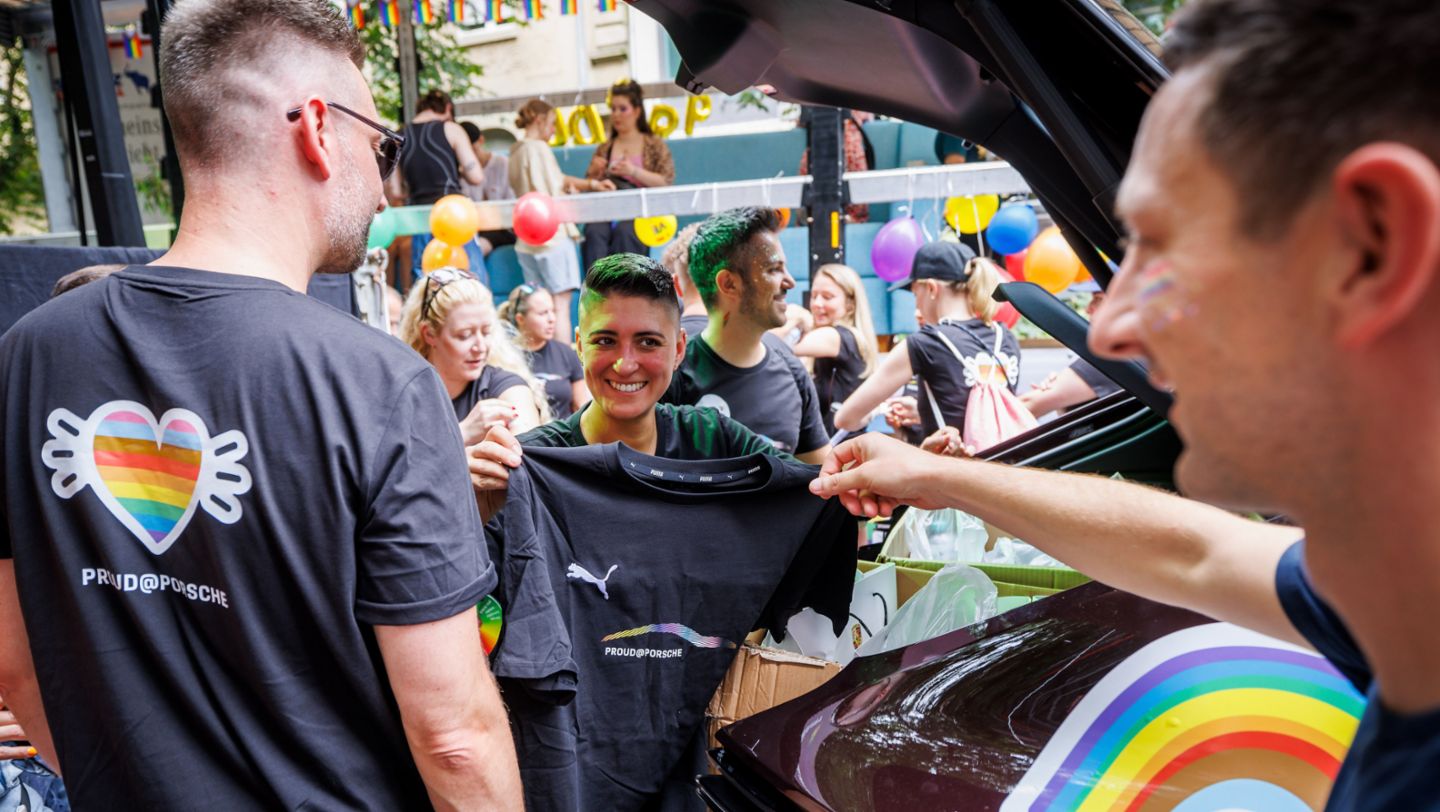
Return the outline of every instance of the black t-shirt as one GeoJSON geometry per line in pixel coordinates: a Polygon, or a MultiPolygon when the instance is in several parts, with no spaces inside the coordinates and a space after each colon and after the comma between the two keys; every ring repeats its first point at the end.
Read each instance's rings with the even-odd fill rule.
{"type": "MultiPolygon", "coordinates": [[[[939,429],[927,387],[933,394],[946,425],[963,429],[970,391],[975,380],[975,372],[955,355],[938,335],[942,332],[971,365],[987,365],[995,345],[995,329],[978,318],[962,321],[941,320],[938,325],[927,325],[907,338],[906,343],[912,370],[921,383],[918,404],[924,436],[928,436],[939,429]]],[[[1002,362],[1013,359],[1013,364],[1006,364],[1007,383],[1012,392],[1017,388],[1020,352],[1018,343],[1012,331],[1003,330],[1001,345],[1002,362]]]]}
{"type": "Polygon", "coordinates": [[[1081,358],[1077,358],[1069,367],[1095,394],[1095,398],[1101,398],[1118,391],[1122,388],[1098,369],[1081,358]]]}
{"type": "Polygon", "coordinates": [[[493,668],[510,703],[528,810],[637,810],[643,808],[702,808],[685,769],[708,703],[747,633],[758,626],[783,631],[790,616],[807,605],[830,618],[838,632],[847,616],[855,564],[854,521],[835,500],[821,501],[806,489],[818,469],[768,454],[707,461],[679,461],[644,455],[617,443],[576,448],[527,448],[522,466],[511,473],[506,505],[486,531],[501,570],[500,598],[505,612],[504,632],[493,655],[493,668]]]}
{"type": "Polygon", "coordinates": [[[859,387],[865,367],[865,360],[861,355],[855,335],[849,327],[835,326],[841,342],[839,353],[835,358],[814,358],[814,380],[817,391],[821,413],[827,432],[835,434],[834,414],[851,394],[859,387]]]}
{"type": "MultiPolygon", "coordinates": [[[[656,421],[656,456],[669,459],[688,460],[703,460],[744,456],[756,453],[789,456],[736,421],[721,415],[713,409],[657,403],[655,407],[656,421]]],[[[519,435],[517,439],[523,446],[548,447],[577,447],[587,445],[580,426],[581,416],[592,404],[588,405],[564,420],[553,421],[519,435]]]]}
{"type": "Polygon", "coordinates": [[[573,413],[573,383],[584,379],[584,372],[577,354],[570,346],[552,339],[535,352],[526,351],[526,356],[529,367],[533,375],[544,383],[551,418],[556,420],[568,417],[573,413]]]}
{"type": "Polygon", "coordinates": [[[1326,809],[1349,812],[1372,810],[1408,810],[1433,809],[1440,794],[1440,773],[1422,766],[1440,763],[1440,709],[1416,714],[1399,714],[1384,708],[1370,665],[1344,623],[1311,585],[1303,562],[1303,540],[1286,551],[1277,568],[1275,585],[1285,612],[1298,632],[1367,698],[1367,704],[1348,753],[1335,780],[1326,809]]]}
{"type": "Polygon", "coordinates": [[[505,392],[517,386],[528,388],[528,384],[521,376],[488,364],[483,368],[480,376],[469,384],[452,402],[455,415],[458,420],[464,420],[480,401],[499,397],[505,392]]]}
{"type": "Polygon", "coordinates": [[[334,309],[272,281],[179,268],[135,267],[58,297],[23,319],[0,340],[0,404],[5,452],[0,460],[0,557],[13,558],[34,663],[71,800],[77,809],[411,808],[426,801],[376,646],[373,626],[423,623],[463,613],[491,590],[497,577],[485,551],[457,428],[436,372],[406,347],[334,309]]]}
{"type": "Polygon", "coordinates": [[[783,341],[768,334],[762,339],[767,352],[763,361],[750,368],[739,368],[728,363],[712,350],[700,334],[689,336],[684,361],[663,398],[666,402],[710,407],[734,419],[788,453],[804,453],[826,446],[829,436],[821,417],[815,386],[804,366],[783,341]]]}

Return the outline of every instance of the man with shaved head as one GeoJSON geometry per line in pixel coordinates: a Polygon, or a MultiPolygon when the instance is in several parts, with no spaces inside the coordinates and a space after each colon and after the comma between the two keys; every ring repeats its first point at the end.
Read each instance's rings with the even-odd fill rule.
{"type": "Polygon", "coordinates": [[[516,809],[520,803],[518,772],[507,720],[478,635],[475,606],[496,585],[447,396],[431,366],[392,339],[303,294],[313,274],[349,272],[360,264],[372,215],[383,208],[382,183],[397,161],[404,140],[378,123],[356,36],[329,0],[179,0],[165,21],[160,58],[167,109],[188,194],[174,246],[150,266],[130,267],[57,298],[16,323],[0,344],[0,692],[41,754],[60,766],[76,809],[516,809]]]}

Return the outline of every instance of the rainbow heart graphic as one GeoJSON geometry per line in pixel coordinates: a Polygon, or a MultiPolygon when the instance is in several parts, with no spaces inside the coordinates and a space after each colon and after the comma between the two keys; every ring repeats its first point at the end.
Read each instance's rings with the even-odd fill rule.
{"type": "Polygon", "coordinates": [[[198,507],[227,525],[239,520],[242,511],[237,497],[251,488],[250,472],[238,462],[248,451],[248,440],[239,430],[212,437],[202,419],[190,410],[169,409],[158,420],[146,406],[132,401],[112,401],[97,408],[83,421],[67,409],[55,409],[46,421],[52,437],[42,448],[42,461],[53,470],[52,489],[66,500],[87,485],[113,515],[155,555],[167,551],[187,526],[198,507]]]}

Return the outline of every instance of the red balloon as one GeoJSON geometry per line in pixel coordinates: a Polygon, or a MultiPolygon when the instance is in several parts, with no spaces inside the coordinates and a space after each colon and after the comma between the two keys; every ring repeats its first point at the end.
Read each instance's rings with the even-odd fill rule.
{"type": "Polygon", "coordinates": [[[1024,267],[1028,249],[1025,251],[1021,251],[1014,254],[1006,255],[1004,258],[1005,269],[1012,275],[1014,281],[1025,281],[1024,267]]]}
{"type": "Polygon", "coordinates": [[[553,200],[548,196],[538,192],[529,192],[518,199],[513,210],[512,225],[518,239],[530,245],[543,245],[555,236],[560,226],[560,218],[553,200]]]}
{"type": "Polygon", "coordinates": [[[1014,329],[1019,320],[1021,315],[1012,303],[1006,302],[999,307],[994,318],[1008,329],[1014,329]]]}

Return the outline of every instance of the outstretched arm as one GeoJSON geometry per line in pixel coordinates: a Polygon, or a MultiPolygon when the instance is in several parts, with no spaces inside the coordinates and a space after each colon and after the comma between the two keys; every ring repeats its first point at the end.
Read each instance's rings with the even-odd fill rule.
{"type": "Polygon", "coordinates": [[[875,409],[899,390],[913,375],[906,341],[902,341],[891,350],[878,367],[842,405],[836,414],[834,421],[836,428],[854,431],[864,426],[875,409]]]}
{"type": "Polygon", "coordinates": [[[933,455],[883,436],[867,435],[837,447],[810,488],[820,496],[837,496],[856,515],[887,515],[899,502],[929,509],[955,507],[984,519],[1101,582],[1154,600],[1183,607],[1307,646],[1281,608],[1274,581],[1279,558],[1302,534],[1300,530],[1247,520],[1210,506],[1148,487],[1095,476],[1064,473],[933,455]]]}
{"type": "MultiPolygon", "coordinates": [[[[51,765],[60,768],[48,725],[29,648],[27,632],[21,614],[13,559],[0,559],[0,706],[8,706],[18,724],[7,724],[0,719],[0,730],[23,725],[24,735],[38,753],[51,765]]],[[[20,754],[6,754],[0,757],[11,758],[35,755],[27,750],[20,754]]],[[[0,734],[0,739],[9,738],[0,734]]]]}

